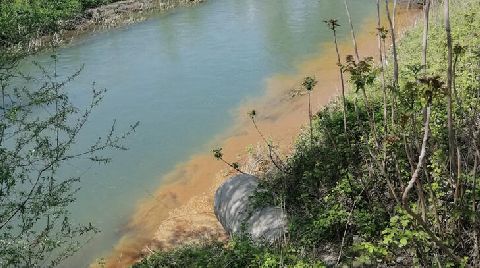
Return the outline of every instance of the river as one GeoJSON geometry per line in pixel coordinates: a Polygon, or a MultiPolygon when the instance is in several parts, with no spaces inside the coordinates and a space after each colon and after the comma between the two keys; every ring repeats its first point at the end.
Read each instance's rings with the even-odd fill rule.
{"type": "MultiPolygon", "coordinates": [[[[110,124],[116,118],[118,130],[126,129],[130,123],[141,121],[137,131],[127,139],[128,151],[108,151],[113,160],[109,165],[93,165],[87,161],[76,161],[65,167],[63,173],[70,176],[82,175],[78,200],[72,208],[72,218],[81,224],[91,222],[102,231],[85,248],[67,261],[67,266],[85,267],[98,258],[107,255],[119,240],[139,201],[153,195],[165,180],[164,176],[196,154],[208,152],[213,144],[232,127],[241,105],[266,95],[267,82],[274,76],[297,74],[301,64],[324,53],[325,44],[332,41],[332,34],[322,22],[327,19],[338,18],[341,26],[338,33],[340,41],[349,39],[349,34],[343,1],[337,0],[210,0],[196,7],[182,8],[152,16],[146,21],[107,31],[89,34],[67,46],[57,50],[58,59],[57,68],[61,76],[67,75],[84,65],[83,71],[69,86],[73,101],[80,106],[86,103],[91,91],[91,84],[95,81],[96,87],[108,89],[105,99],[95,111],[79,137],[78,147],[86,146],[108,132],[110,124]]],[[[350,0],[350,8],[355,25],[360,25],[375,14],[374,0],[350,0]]],[[[51,64],[50,53],[42,53],[28,59],[47,65],[51,64]]],[[[22,68],[27,72],[37,72],[31,63],[26,62],[22,68]]]]}

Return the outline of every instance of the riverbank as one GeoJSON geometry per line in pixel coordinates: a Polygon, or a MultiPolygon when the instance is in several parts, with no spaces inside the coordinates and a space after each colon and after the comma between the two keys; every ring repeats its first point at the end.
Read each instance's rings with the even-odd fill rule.
{"type": "MultiPolygon", "coordinates": [[[[164,12],[176,8],[196,5],[204,2],[206,0],[121,0],[105,4],[101,4],[97,7],[86,8],[80,4],[71,4],[72,7],[66,7],[62,11],[62,7],[58,7],[59,11],[48,16],[52,17],[53,21],[47,22],[47,19],[28,18],[28,15],[25,19],[29,20],[36,19],[40,21],[37,28],[29,30],[30,32],[23,33],[19,30],[16,34],[9,33],[10,36],[20,35],[12,40],[2,40],[0,35],[0,46],[7,46],[5,47],[17,46],[21,49],[31,53],[53,46],[66,45],[88,33],[124,26],[145,20],[150,16],[157,12],[164,12]]],[[[24,28],[21,19],[13,19],[10,26],[17,24],[19,29],[24,28]]],[[[31,11],[32,16],[40,16],[41,12],[37,11],[31,11]]],[[[28,7],[18,7],[20,14],[24,8],[28,10],[28,7]]],[[[9,22],[8,18],[4,20],[9,22]]]]}
{"type": "MultiPolygon", "coordinates": [[[[166,182],[152,197],[140,203],[136,212],[124,230],[124,234],[112,253],[107,259],[107,266],[126,266],[155,250],[171,248],[196,239],[213,238],[223,239],[225,236],[213,213],[213,192],[230,172],[226,171],[219,174],[218,171],[226,168],[221,162],[215,160],[210,153],[194,155],[188,162],[179,166],[172,172],[166,176],[166,182]]],[[[301,64],[296,75],[275,76],[269,79],[265,96],[258,100],[244,103],[237,112],[238,116],[233,128],[212,142],[212,147],[222,146],[225,158],[231,161],[239,161],[244,166],[249,165],[247,147],[255,146],[261,139],[246,115],[248,110],[255,108],[259,116],[257,122],[264,133],[278,143],[282,151],[289,152],[298,134],[308,119],[307,97],[299,93],[301,89],[300,82],[305,75],[314,75],[320,82],[313,92],[312,97],[313,110],[318,110],[339,95],[338,71],[335,66],[334,48],[329,44],[325,44],[319,49],[322,53],[318,56],[301,64]]],[[[359,31],[358,37],[361,55],[376,55],[375,21],[373,19],[364,23],[359,31]]],[[[343,56],[352,52],[351,40],[346,40],[340,44],[343,56]]],[[[407,28],[411,24],[411,20],[404,20],[399,30],[407,28]]],[[[403,17],[408,18],[408,16],[399,16],[399,22],[403,17]]]]}

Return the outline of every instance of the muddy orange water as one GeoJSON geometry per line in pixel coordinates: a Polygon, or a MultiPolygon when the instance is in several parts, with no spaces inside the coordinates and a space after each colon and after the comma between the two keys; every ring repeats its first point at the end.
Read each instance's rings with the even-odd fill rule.
{"type": "MultiPolygon", "coordinates": [[[[142,257],[158,249],[166,249],[193,241],[198,241],[204,238],[226,239],[226,235],[213,214],[213,195],[215,190],[228,176],[233,174],[223,163],[214,159],[211,153],[206,152],[194,155],[186,162],[179,165],[167,175],[161,187],[151,196],[138,203],[137,208],[123,231],[123,235],[109,256],[105,258],[106,267],[124,267],[130,265],[142,257]]],[[[210,143],[213,147],[222,147],[225,159],[232,162],[236,161],[244,164],[248,157],[247,148],[259,144],[260,138],[247,116],[247,110],[256,109],[258,116],[258,124],[266,136],[270,137],[285,151],[290,150],[297,136],[308,119],[307,96],[300,94],[292,94],[301,90],[301,80],[307,75],[313,76],[319,81],[312,94],[312,108],[317,111],[340,94],[339,72],[336,63],[336,56],[333,43],[325,43],[319,48],[321,55],[299,64],[297,75],[278,75],[268,79],[265,94],[262,98],[247,101],[236,111],[237,117],[233,127],[210,143]]],[[[357,29],[357,40],[359,47],[360,57],[369,56],[378,57],[376,30],[376,19],[370,19],[357,29]]],[[[399,10],[397,16],[397,30],[400,37],[402,32],[417,21],[417,11],[399,10]]],[[[352,53],[352,41],[346,40],[339,43],[340,53],[344,56],[352,53]]]]}

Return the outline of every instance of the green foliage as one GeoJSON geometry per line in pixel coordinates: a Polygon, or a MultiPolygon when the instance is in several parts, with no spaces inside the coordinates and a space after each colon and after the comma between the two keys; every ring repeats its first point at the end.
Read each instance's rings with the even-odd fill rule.
{"type": "Polygon", "coordinates": [[[213,156],[214,154],[215,159],[221,159],[223,157],[222,148],[219,148],[212,150],[213,156]]]}
{"type": "Polygon", "coordinates": [[[341,25],[339,24],[337,19],[330,19],[328,20],[324,20],[324,22],[327,26],[327,27],[333,31],[334,31],[341,25]]]}
{"type": "MultiPolygon", "coordinates": [[[[480,90],[478,82],[480,75],[480,38],[476,31],[480,26],[480,6],[477,0],[462,2],[452,10],[453,39],[456,44],[455,51],[454,111],[459,151],[463,161],[461,178],[463,199],[454,202],[452,187],[453,182],[449,181],[447,119],[444,81],[446,72],[446,48],[442,20],[433,21],[429,41],[430,45],[427,72],[421,64],[422,29],[418,27],[406,34],[399,47],[400,63],[399,88],[395,91],[390,88],[388,93],[396,95],[394,99],[387,99],[385,105],[396,112],[397,121],[384,126],[382,110],[384,103],[379,71],[374,69],[371,57],[356,63],[352,56],[348,56],[343,70],[349,73],[351,82],[356,91],[349,95],[346,103],[348,135],[343,134],[342,106],[331,104],[317,114],[313,123],[313,148],[307,133],[303,133],[288,161],[288,168],[293,174],[277,173],[267,175],[259,192],[262,201],[277,205],[284,201],[290,222],[290,242],[297,246],[311,248],[313,253],[327,241],[331,243],[346,243],[344,262],[369,265],[381,263],[395,265],[398,258],[402,259],[402,265],[434,266],[438,264],[459,263],[448,256],[431,237],[420,223],[399,206],[392,193],[392,189],[400,197],[416,166],[422,137],[426,103],[432,102],[431,134],[428,141],[426,170],[420,175],[422,187],[410,195],[413,201],[407,205],[426,222],[446,247],[453,249],[460,258],[471,255],[474,246],[477,207],[472,207],[473,196],[480,196],[476,180],[472,175],[474,155],[473,148],[479,148],[472,135],[479,132],[480,90]],[[419,190],[425,199],[421,200],[419,190]]],[[[336,23],[327,21],[330,27],[337,27],[336,23]]],[[[385,30],[380,29],[383,38],[387,38],[385,30]]]]}
{"type": "Polygon", "coordinates": [[[303,82],[302,85],[307,91],[312,91],[314,87],[317,83],[317,82],[314,78],[310,77],[306,77],[303,82]]]}
{"type": "Polygon", "coordinates": [[[2,0],[0,6],[0,48],[5,48],[16,45],[23,42],[28,42],[30,39],[39,37],[43,35],[57,32],[62,29],[62,22],[80,15],[85,9],[95,7],[117,1],[119,0],[33,0],[29,1],[25,0],[2,0]]]}
{"type": "Polygon", "coordinates": [[[46,267],[55,266],[74,253],[99,230],[89,223],[83,224],[71,223],[69,208],[74,201],[80,177],[60,177],[58,170],[74,158],[86,158],[98,163],[108,163],[110,159],[102,156],[102,151],[110,149],[126,150],[122,142],[139,124],[134,124],[125,133],[117,134],[115,122],[107,134],[92,143],[88,148],[73,150],[79,134],[91,113],[102,101],[106,90],[99,90],[92,86],[91,102],[84,107],[75,107],[70,99],[68,89],[69,83],[79,75],[81,69],[69,76],[58,76],[56,68],[57,55],[51,55],[51,62],[45,66],[35,63],[40,75],[34,77],[26,76],[17,70],[18,62],[25,57],[27,52],[17,49],[16,45],[43,34],[58,31],[59,21],[69,18],[78,12],[81,7],[78,1],[70,0],[49,0],[39,1],[7,0],[0,3],[0,267],[46,267]]]}
{"type": "Polygon", "coordinates": [[[319,262],[300,257],[300,254],[291,248],[279,247],[267,245],[256,244],[246,237],[236,237],[227,243],[213,242],[182,247],[171,251],[163,252],[158,252],[141,261],[133,266],[134,268],[153,267],[201,267],[205,268],[210,267],[236,267],[240,268],[247,267],[260,267],[264,268],[283,267],[301,268],[306,267],[325,267],[319,262]]]}
{"type": "Polygon", "coordinates": [[[80,0],[80,2],[83,8],[85,9],[92,8],[107,4],[118,1],[119,0],[80,0]]]}
{"type": "Polygon", "coordinates": [[[28,41],[28,38],[32,38],[37,37],[43,34],[55,32],[59,30],[59,21],[70,18],[79,12],[82,8],[81,3],[77,0],[39,0],[29,1],[7,0],[0,5],[0,47],[7,47],[24,41],[28,41]]]}
{"type": "Polygon", "coordinates": [[[357,92],[360,90],[365,90],[365,87],[373,84],[376,78],[377,74],[376,70],[374,70],[373,65],[373,57],[368,57],[363,60],[361,60],[357,63],[354,59],[352,55],[348,55],[346,58],[346,64],[343,69],[350,74],[350,80],[355,87],[357,92]]]}
{"type": "MultiPolygon", "coordinates": [[[[92,111],[102,101],[105,91],[92,88],[92,95],[90,104],[80,109],[74,106],[69,97],[68,85],[81,71],[66,77],[59,77],[55,68],[51,69],[37,64],[41,75],[37,77],[24,77],[8,64],[3,66],[0,61],[0,267],[48,267],[55,266],[74,253],[98,230],[89,223],[81,225],[71,222],[69,207],[75,200],[75,195],[78,190],[79,177],[60,177],[58,170],[73,159],[84,157],[98,163],[107,163],[111,160],[102,156],[103,151],[109,149],[126,149],[122,142],[139,124],[134,125],[125,133],[118,135],[114,123],[105,137],[101,137],[89,147],[75,150],[73,146],[77,140],[79,132],[87,121],[92,111]]],[[[52,56],[53,66],[56,66],[57,57],[52,56]]]]}
{"type": "MultiPolygon", "coordinates": [[[[352,245],[352,252],[356,257],[356,261],[364,264],[382,262],[390,262],[394,263],[395,258],[399,255],[398,253],[412,248],[411,245],[415,244],[418,246],[422,245],[422,251],[420,254],[426,255],[430,253],[428,236],[424,231],[416,229],[413,223],[413,218],[402,210],[398,209],[396,214],[389,219],[389,224],[381,233],[381,239],[376,242],[367,241],[363,241],[352,245]]],[[[411,252],[413,256],[418,252],[411,252]]],[[[424,256],[416,256],[416,258],[420,257],[424,256]]]]}

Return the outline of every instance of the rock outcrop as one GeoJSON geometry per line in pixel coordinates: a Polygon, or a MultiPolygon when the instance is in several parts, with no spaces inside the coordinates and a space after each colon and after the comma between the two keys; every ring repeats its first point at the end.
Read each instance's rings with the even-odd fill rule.
{"type": "Polygon", "coordinates": [[[257,188],[259,181],[257,177],[245,174],[241,174],[230,178],[218,188],[215,194],[214,205],[214,211],[217,218],[229,235],[236,234],[242,231],[242,226],[244,231],[257,241],[263,240],[269,242],[273,242],[282,238],[286,231],[287,223],[286,216],[280,208],[272,207],[265,207],[252,210],[250,203],[250,198],[257,188]]]}

